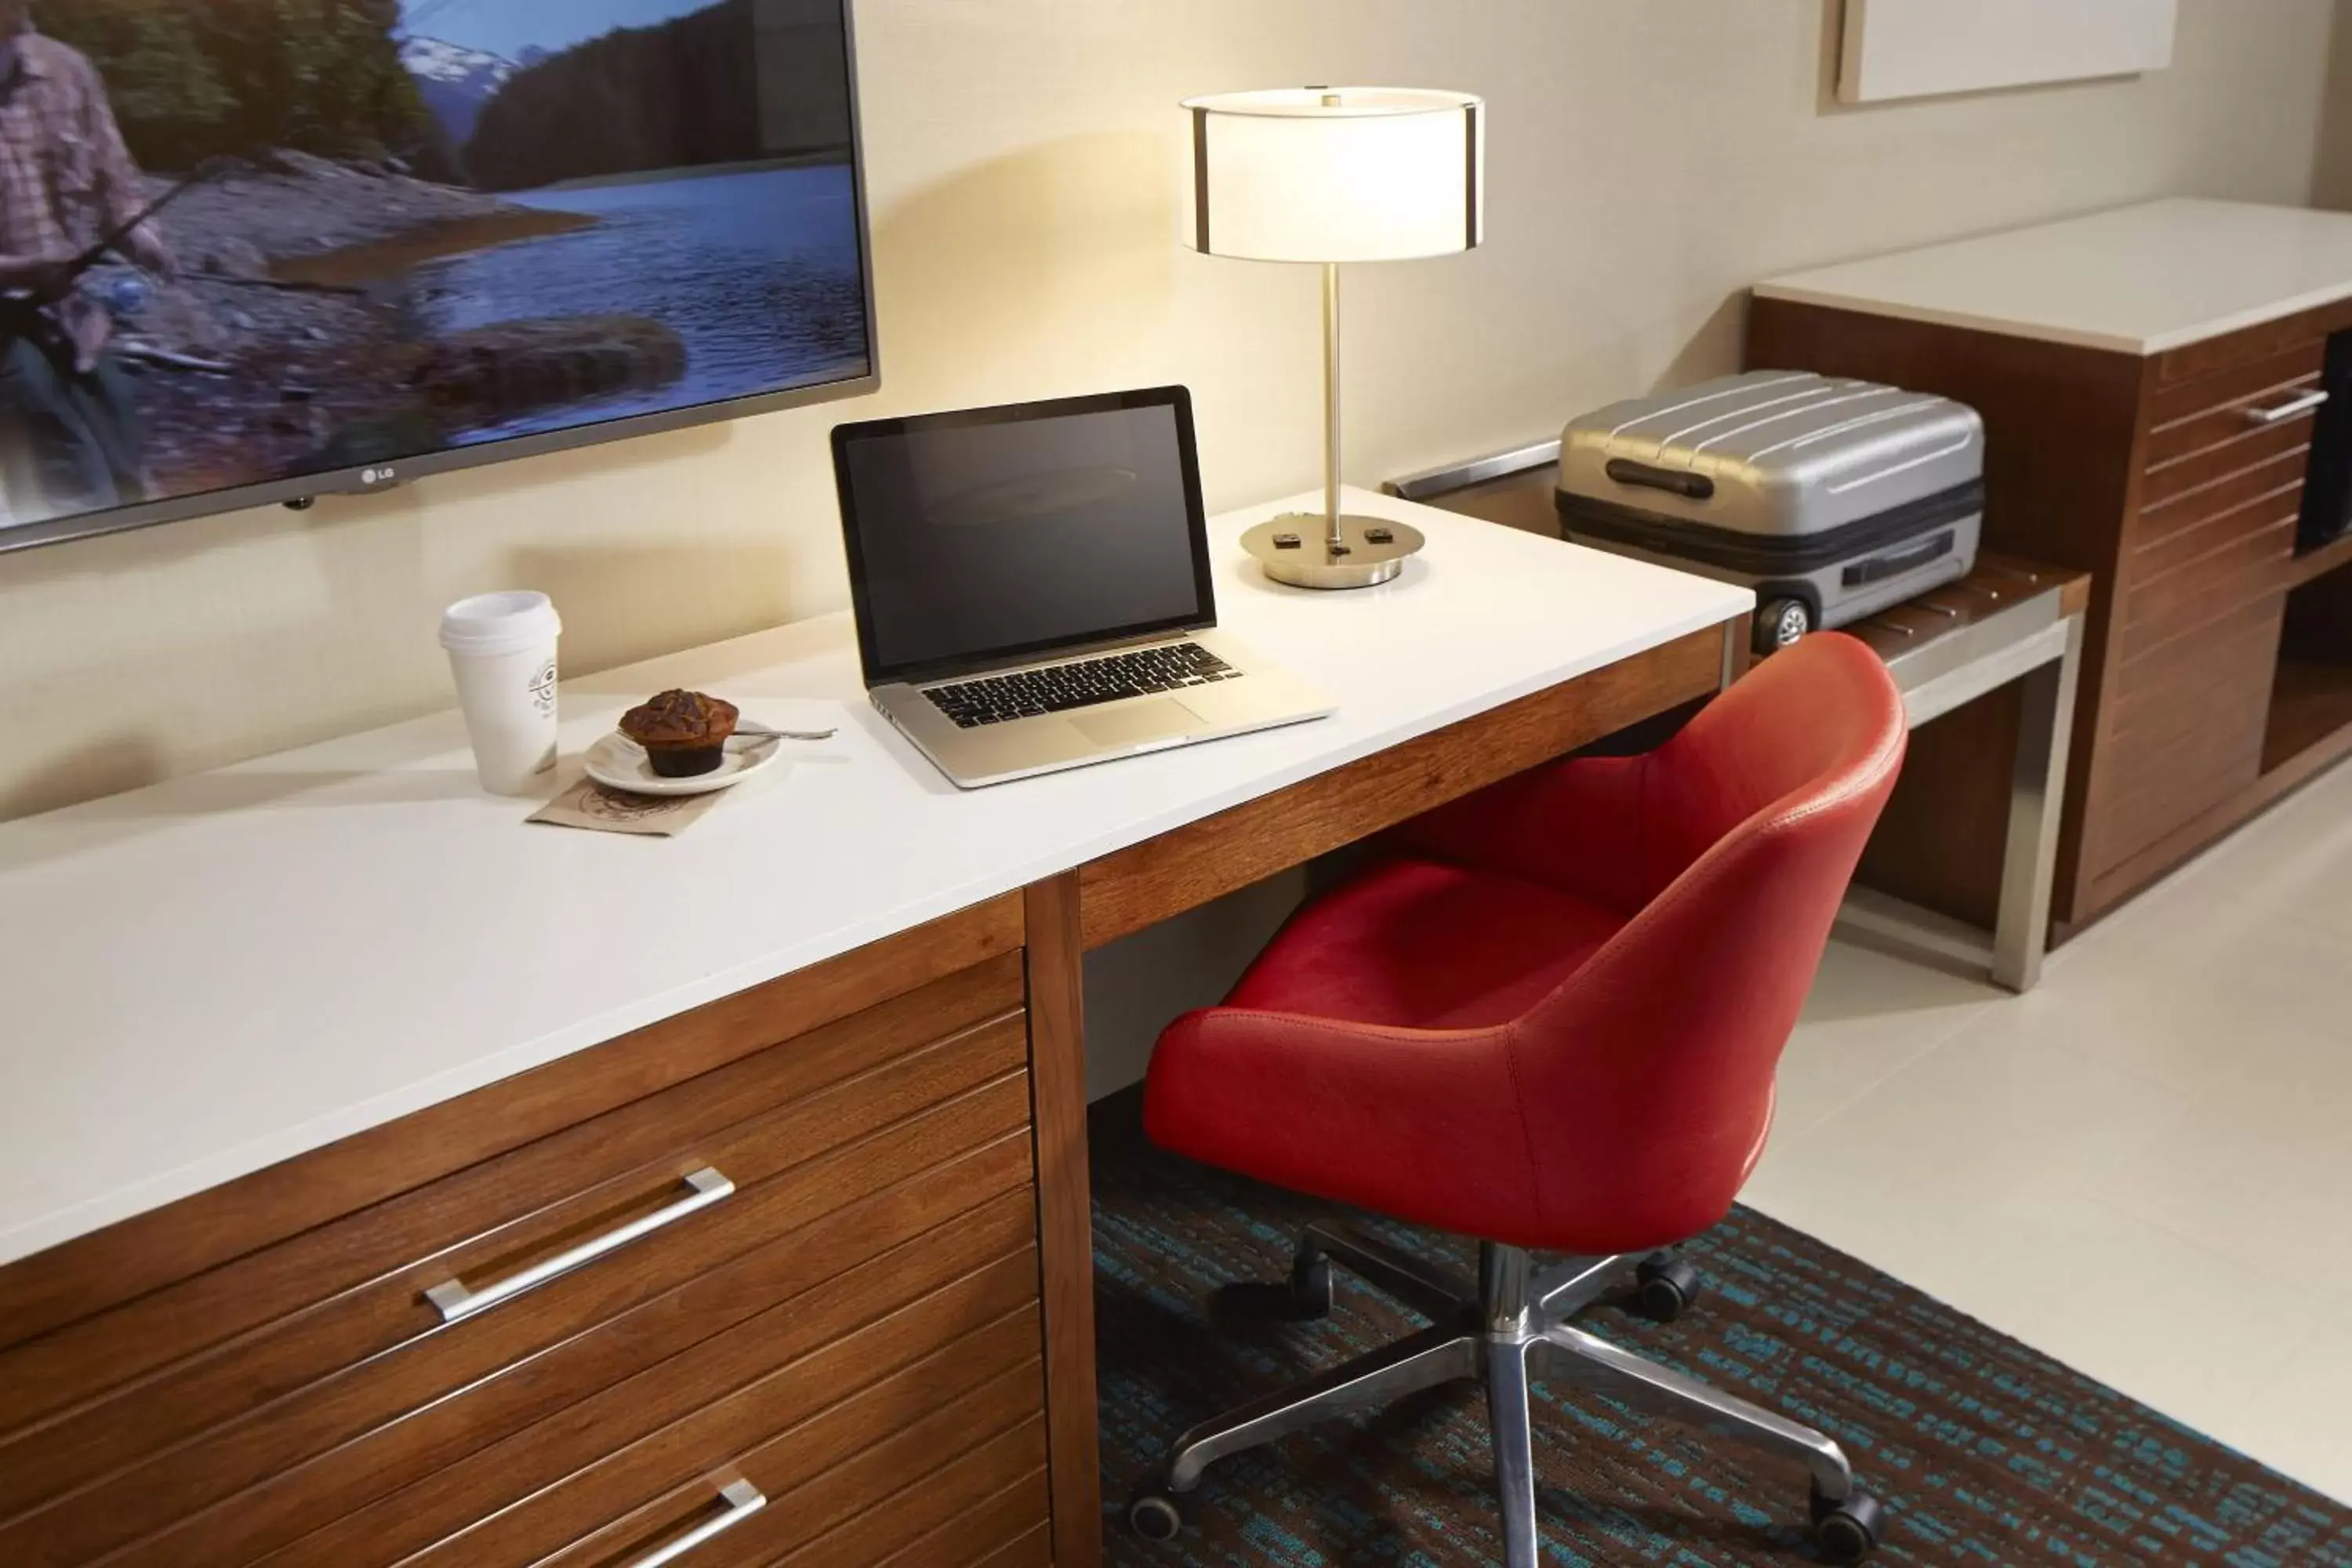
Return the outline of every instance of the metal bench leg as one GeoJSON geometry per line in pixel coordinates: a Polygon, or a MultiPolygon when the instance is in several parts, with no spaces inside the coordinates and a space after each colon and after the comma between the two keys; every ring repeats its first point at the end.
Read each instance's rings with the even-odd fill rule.
{"type": "Polygon", "coordinates": [[[2029,672],[2021,680],[2022,708],[2015,763],[1991,975],[1995,983],[2017,994],[2030,991],[2038,982],[2046,948],[2059,835],[2074,723],[2083,632],[2082,617],[2069,617],[2063,655],[2029,672]]]}

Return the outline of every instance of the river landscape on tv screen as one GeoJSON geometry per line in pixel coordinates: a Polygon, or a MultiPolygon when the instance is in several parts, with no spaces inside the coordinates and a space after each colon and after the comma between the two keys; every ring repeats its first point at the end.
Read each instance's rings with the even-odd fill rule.
{"type": "Polygon", "coordinates": [[[0,64],[0,88],[36,111],[0,117],[0,133],[47,177],[40,196],[0,201],[0,253],[49,232],[47,265],[0,279],[0,530],[851,379],[871,369],[841,0],[34,0],[35,27],[0,64]],[[92,104],[120,130],[115,143],[71,129],[92,104]]]}

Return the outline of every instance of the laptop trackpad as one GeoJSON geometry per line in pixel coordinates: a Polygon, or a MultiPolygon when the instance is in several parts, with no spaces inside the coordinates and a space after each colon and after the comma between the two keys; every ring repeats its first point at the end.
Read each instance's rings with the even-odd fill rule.
{"type": "Polygon", "coordinates": [[[1126,745],[1200,729],[1203,721],[1191,710],[1174,699],[1162,697],[1090,715],[1071,717],[1070,721],[1091,742],[1105,746],[1126,745]]]}

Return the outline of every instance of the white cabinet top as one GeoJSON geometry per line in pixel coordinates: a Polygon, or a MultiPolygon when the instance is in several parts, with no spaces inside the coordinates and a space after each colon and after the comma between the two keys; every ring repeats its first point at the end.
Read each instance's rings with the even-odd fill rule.
{"type": "Polygon", "coordinates": [[[572,762],[632,703],[673,684],[713,690],[782,728],[842,726],[837,740],[795,752],[672,841],[524,825],[534,805],[480,795],[454,711],[0,826],[0,1262],[26,1255],[1032,882],[1749,610],[1750,593],[1358,490],[1349,509],[1412,521],[1430,543],[1394,585],[1321,595],[1269,584],[1237,549],[1240,531],[1279,509],[1263,506],[1212,523],[1221,623],[1263,655],[1319,682],[1339,705],[1336,718],[965,794],[950,785],[865,702],[849,619],[830,616],[565,684],[563,748],[572,762]]]}
{"type": "Polygon", "coordinates": [[[2206,200],[2172,199],[1783,276],[1758,285],[1759,296],[2137,354],[2152,354],[2352,297],[2352,214],[2206,200]]]}

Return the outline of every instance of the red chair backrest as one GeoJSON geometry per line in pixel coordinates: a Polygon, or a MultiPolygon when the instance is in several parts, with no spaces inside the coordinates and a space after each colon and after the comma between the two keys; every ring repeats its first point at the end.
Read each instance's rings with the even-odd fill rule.
{"type": "Polygon", "coordinates": [[[1640,762],[1643,879],[1658,888],[1627,926],[1554,994],[1508,1027],[1510,1052],[1527,1120],[1540,1206],[1553,1214],[1621,1213],[1628,1236],[1696,1235],[1723,1217],[1753,1163],[1770,1120],[1774,1072],[1818,970],[1843,896],[1898,774],[1907,737],[1901,697],[1879,658],[1854,638],[1824,633],[1774,657],[1707,707],[1673,742],[1640,762]]]}

